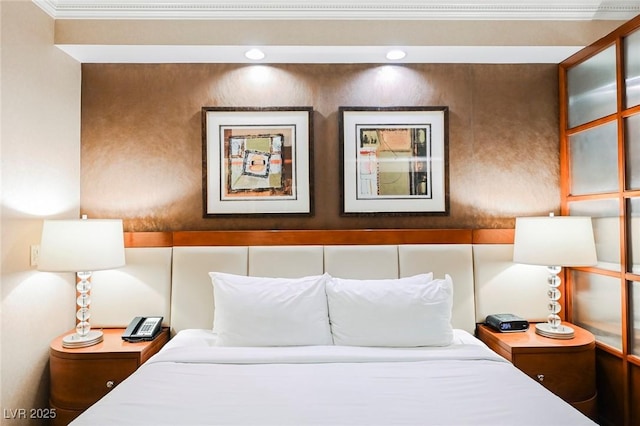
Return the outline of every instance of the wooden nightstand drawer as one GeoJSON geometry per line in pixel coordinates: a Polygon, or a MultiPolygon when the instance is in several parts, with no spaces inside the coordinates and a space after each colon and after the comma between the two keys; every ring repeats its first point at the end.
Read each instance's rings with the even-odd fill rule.
{"type": "Polygon", "coordinates": [[[509,333],[500,333],[484,325],[479,325],[477,329],[477,336],[491,349],[511,362],[519,369],[532,378],[588,416],[595,420],[597,413],[595,366],[595,339],[591,333],[578,327],[571,325],[575,330],[575,338],[566,340],[551,339],[536,334],[533,326],[525,332],[509,333]]]}
{"type": "Polygon", "coordinates": [[[56,402],[56,406],[68,409],[84,409],[102,397],[136,370],[138,366],[137,358],[104,359],[74,360],[52,357],[50,361],[51,379],[51,400],[56,402]],[[83,390],[78,393],[78,389],[83,390]]]}
{"type": "Polygon", "coordinates": [[[50,423],[54,426],[67,424],[129,376],[141,365],[164,346],[169,339],[169,331],[165,328],[152,342],[142,342],[134,343],[124,342],[121,338],[124,329],[105,329],[103,342],[87,347],[71,349],[62,347],[62,335],[53,341],[50,348],[50,407],[56,410],[56,418],[50,423]]]}
{"type": "Polygon", "coordinates": [[[543,356],[536,354],[519,354],[515,356],[513,362],[518,368],[556,394],[567,401],[572,402],[584,401],[593,397],[596,385],[595,374],[595,350],[570,353],[548,353],[543,356]]]}

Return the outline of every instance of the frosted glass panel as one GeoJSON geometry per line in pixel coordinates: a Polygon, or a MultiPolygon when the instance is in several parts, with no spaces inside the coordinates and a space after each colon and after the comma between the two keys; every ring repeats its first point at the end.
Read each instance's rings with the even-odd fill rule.
{"type": "Polygon", "coordinates": [[[612,122],[572,135],[569,139],[571,183],[571,194],[576,195],[611,192],[615,192],[619,190],[618,179],[618,157],[617,122],[612,122]]]}
{"type": "Polygon", "coordinates": [[[632,338],[632,352],[636,355],[640,355],[640,282],[633,281],[631,284],[631,304],[632,322],[631,326],[632,338]]]}
{"type": "Polygon", "coordinates": [[[640,104],[640,30],[637,30],[626,38],[624,41],[625,63],[626,105],[627,108],[640,104]]]}
{"type": "Polygon", "coordinates": [[[625,118],[625,139],[626,155],[627,169],[626,173],[627,179],[627,185],[628,189],[640,189],[640,114],[625,118]]]}
{"type": "Polygon", "coordinates": [[[619,203],[617,199],[605,199],[601,200],[583,201],[572,202],[568,204],[570,216],[590,216],[592,219],[598,262],[597,267],[604,269],[615,271],[621,271],[620,238],[620,214],[619,203]]]}
{"type": "Polygon", "coordinates": [[[567,75],[569,128],[572,128],[599,118],[615,113],[617,109],[616,76],[616,61],[615,48],[612,46],[580,64],[568,70],[567,75]]]}
{"type": "Polygon", "coordinates": [[[593,333],[598,341],[622,350],[621,293],[620,280],[616,278],[572,270],[573,308],[573,322],[593,333]]]}
{"type": "Polygon", "coordinates": [[[640,198],[632,198],[628,200],[629,206],[629,230],[628,243],[630,260],[629,263],[629,272],[640,274],[640,198]]]}

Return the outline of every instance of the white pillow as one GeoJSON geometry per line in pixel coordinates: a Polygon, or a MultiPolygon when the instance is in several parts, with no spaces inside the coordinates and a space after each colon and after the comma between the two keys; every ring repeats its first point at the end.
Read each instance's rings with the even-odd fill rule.
{"type": "Polygon", "coordinates": [[[329,276],[313,276],[296,279],[249,277],[223,273],[211,272],[214,296],[214,331],[218,334],[216,346],[286,346],[309,345],[332,345],[325,288],[325,282],[329,276]]]}
{"type": "Polygon", "coordinates": [[[333,278],[327,283],[327,293],[333,341],[337,345],[398,347],[443,346],[451,344],[453,337],[451,318],[453,287],[451,277],[447,274],[445,278],[433,280],[431,274],[423,274],[417,276],[395,280],[353,280],[333,278]]]}

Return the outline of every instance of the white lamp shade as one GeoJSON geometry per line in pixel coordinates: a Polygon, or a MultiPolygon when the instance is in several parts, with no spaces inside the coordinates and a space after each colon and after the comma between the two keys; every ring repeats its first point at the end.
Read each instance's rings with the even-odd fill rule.
{"type": "Polygon", "coordinates": [[[597,264],[597,259],[591,217],[567,216],[546,216],[544,217],[530,217],[516,218],[513,261],[517,263],[550,266],[591,266],[597,264]]]}
{"type": "Polygon", "coordinates": [[[68,272],[95,271],[120,267],[125,265],[124,237],[122,220],[116,219],[80,219],[76,220],[44,220],[38,263],[38,270],[54,272],[68,272]]]}

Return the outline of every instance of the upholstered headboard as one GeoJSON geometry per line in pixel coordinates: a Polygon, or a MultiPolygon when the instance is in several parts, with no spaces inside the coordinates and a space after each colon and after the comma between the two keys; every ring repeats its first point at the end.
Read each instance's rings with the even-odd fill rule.
{"type": "Polygon", "coordinates": [[[470,330],[475,329],[474,289],[473,280],[472,248],[469,244],[448,245],[360,245],[324,246],[186,247],[174,247],[172,284],[171,325],[173,330],[178,331],[185,328],[211,328],[213,323],[213,294],[208,272],[214,271],[253,276],[293,278],[326,273],[341,278],[375,279],[380,278],[399,278],[432,271],[435,277],[444,277],[445,272],[452,276],[454,284],[454,299],[453,322],[455,327],[470,330]]]}
{"type": "Polygon", "coordinates": [[[453,326],[473,332],[476,324],[492,313],[512,312],[532,320],[540,320],[546,316],[545,268],[513,264],[512,259],[512,245],[500,233],[499,244],[473,243],[472,232],[468,239],[456,237],[454,243],[446,242],[447,238],[438,237],[435,243],[420,243],[426,238],[408,238],[412,231],[399,231],[396,236],[403,243],[390,245],[387,238],[371,238],[369,234],[351,234],[346,240],[342,235],[335,245],[330,232],[318,240],[323,244],[292,244],[299,236],[279,238],[287,244],[277,245],[270,234],[267,245],[260,240],[254,245],[256,234],[246,238],[233,233],[233,238],[209,238],[217,233],[198,234],[196,239],[186,233],[163,239],[162,247],[138,247],[149,243],[132,243],[128,237],[127,265],[117,270],[96,272],[93,279],[92,304],[92,323],[94,327],[108,327],[125,326],[133,316],[164,315],[165,325],[170,326],[174,333],[186,328],[211,328],[213,324],[213,291],[208,272],[215,271],[241,275],[290,278],[328,273],[335,277],[365,279],[405,277],[432,271],[437,279],[451,274],[454,284],[453,326]],[[208,241],[217,241],[228,245],[208,245],[208,241]],[[359,244],[370,240],[381,244],[359,244]]]}

